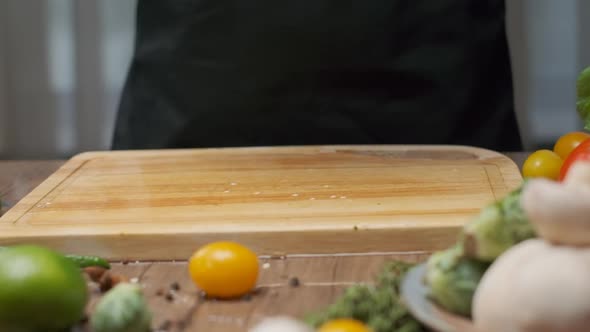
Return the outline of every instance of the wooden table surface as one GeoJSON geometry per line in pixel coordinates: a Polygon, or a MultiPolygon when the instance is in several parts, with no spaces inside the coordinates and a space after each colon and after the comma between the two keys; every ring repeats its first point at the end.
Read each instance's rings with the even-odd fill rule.
{"type": "MultiPolygon", "coordinates": [[[[197,290],[189,279],[186,262],[155,262],[151,263],[133,262],[125,264],[113,264],[113,271],[131,278],[136,278],[142,285],[149,300],[150,307],[154,313],[154,328],[166,326],[166,331],[245,331],[266,316],[284,314],[299,317],[323,308],[339,296],[345,287],[355,283],[372,281],[383,262],[392,259],[416,262],[425,260],[428,256],[428,252],[389,253],[350,255],[330,255],[307,257],[261,257],[260,292],[248,300],[232,301],[203,301],[199,299],[197,290]],[[299,286],[292,286],[291,278],[298,278],[299,286]],[[171,290],[172,283],[177,283],[180,287],[177,291],[171,290]]],[[[0,198],[9,207],[18,201],[57,169],[65,161],[0,161],[0,198]]],[[[528,154],[524,153],[505,153],[520,167],[528,154]]]]}

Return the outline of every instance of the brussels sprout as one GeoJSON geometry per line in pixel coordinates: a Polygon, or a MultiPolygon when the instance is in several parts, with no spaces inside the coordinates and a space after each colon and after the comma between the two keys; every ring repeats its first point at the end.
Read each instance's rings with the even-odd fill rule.
{"type": "Polygon", "coordinates": [[[147,332],[151,330],[151,313],[147,306],[140,287],[136,284],[120,283],[104,295],[104,296],[97,304],[90,321],[93,332],[147,332]]]}
{"type": "Polygon", "coordinates": [[[483,276],[490,264],[466,257],[463,254],[462,246],[458,244],[448,249],[437,252],[430,256],[427,262],[427,270],[425,278],[425,282],[429,288],[429,296],[432,300],[443,308],[450,312],[468,317],[470,317],[473,297],[480,280],[483,276]]]}
{"type": "Polygon", "coordinates": [[[465,255],[472,258],[488,262],[492,262],[494,260],[511,247],[525,240],[536,237],[536,234],[533,227],[529,222],[521,206],[520,201],[522,189],[526,182],[523,182],[523,184],[498,201],[491,204],[483,208],[477,216],[465,226],[460,241],[464,247],[465,255]]]}

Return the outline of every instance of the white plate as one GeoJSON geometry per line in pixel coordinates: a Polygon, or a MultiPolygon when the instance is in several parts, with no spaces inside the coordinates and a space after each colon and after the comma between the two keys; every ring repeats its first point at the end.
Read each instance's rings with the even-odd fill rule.
{"type": "Polygon", "coordinates": [[[426,271],[426,264],[424,263],[414,267],[408,272],[401,284],[401,293],[402,299],[410,312],[418,321],[437,332],[477,332],[472,322],[464,317],[450,313],[442,309],[431,301],[428,297],[428,288],[424,282],[424,278],[426,271]]]}

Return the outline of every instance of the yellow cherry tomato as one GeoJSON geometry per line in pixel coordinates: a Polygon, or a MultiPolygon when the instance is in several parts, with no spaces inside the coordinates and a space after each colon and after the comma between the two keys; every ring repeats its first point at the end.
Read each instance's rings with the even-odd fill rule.
{"type": "Polygon", "coordinates": [[[259,272],[259,261],[257,255],[245,246],[234,242],[224,241],[207,244],[200,248],[190,257],[188,267],[191,278],[198,288],[205,292],[208,296],[216,298],[233,298],[242,296],[250,292],[256,285],[259,272]]]}
{"type": "Polygon", "coordinates": [[[560,137],[556,142],[554,146],[553,150],[556,154],[560,156],[561,159],[565,160],[569,155],[579,144],[588,139],[590,139],[590,133],[582,132],[570,132],[560,137]]]}
{"type": "Polygon", "coordinates": [[[543,149],[534,152],[524,162],[522,171],[525,178],[536,177],[541,177],[556,180],[558,179],[563,160],[554,151],[543,149]]]}
{"type": "Polygon", "coordinates": [[[331,320],[325,323],[319,328],[318,332],[372,332],[372,330],[363,323],[357,320],[346,318],[338,319],[331,320]]]}

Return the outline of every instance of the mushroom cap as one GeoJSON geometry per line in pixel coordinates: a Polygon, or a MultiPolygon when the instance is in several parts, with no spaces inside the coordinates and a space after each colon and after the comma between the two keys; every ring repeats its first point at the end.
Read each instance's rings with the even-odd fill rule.
{"type": "Polygon", "coordinates": [[[584,160],[580,160],[573,163],[568,171],[566,176],[563,181],[564,184],[570,186],[581,186],[590,187],[590,162],[584,160]]]}
{"type": "Polygon", "coordinates": [[[590,249],[553,245],[541,239],[531,239],[518,244],[507,251],[494,262],[481,280],[473,299],[473,320],[479,332],[586,332],[590,326],[590,263],[590,249]]]}
{"type": "Polygon", "coordinates": [[[302,322],[294,318],[287,316],[276,316],[274,317],[269,317],[264,319],[255,326],[248,331],[250,332],[314,332],[311,328],[302,322]]]}
{"type": "Polygon", "coordinates": [[[521,205],[530,222],[539,236],[552,243],[574,246],[590,246],[590,163],[577,163],[572,166],[566,183],[562,183],[540,178],[530,180],[524,188],[521,197],[521,205]]]}

